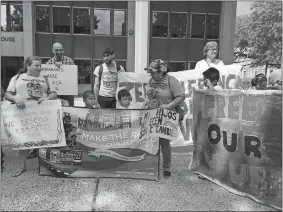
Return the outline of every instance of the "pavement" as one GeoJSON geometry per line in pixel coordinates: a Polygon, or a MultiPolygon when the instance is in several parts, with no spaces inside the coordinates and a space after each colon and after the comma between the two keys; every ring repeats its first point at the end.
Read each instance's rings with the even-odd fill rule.
{"type": "Polygon", "coordinates": [[[38,163],[37,159],[29,160],[27,166],[27,172],[16,178],[10,177],[19,166],[16,152],[9,147],[4,145],[3,149],[6,155],[4,164],[5,169],[1,176],[2,211],[275,211],[275,209],[260,204],[246,197],[242,197],[234,194],[219,186],[207,180],[202,180],[196,177],[194,173],[189,171],[189,165],[192,153],[192,146],[179,148],[174,148],[172,152],[172,175],[170,179],[164,179],[162,174],[158,182],[154,181],[106,178],[100,178],[98,182],[96,178],[56,178],[52,177],[38,176],[38,163]]]}

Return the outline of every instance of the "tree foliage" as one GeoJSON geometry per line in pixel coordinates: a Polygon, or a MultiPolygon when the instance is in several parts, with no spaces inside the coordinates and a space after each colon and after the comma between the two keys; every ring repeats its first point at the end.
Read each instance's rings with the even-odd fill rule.
{"type": "Polygon", "coordinates": [[[268,1],[262,2],[258,1],[251,4],[251,9],[252,13],[249,15],[241,16],[237,17],[236,30],[235,49],[235,53],[243,51],[249,51],[250,58],[252,58],[252,66],[258,66],[265,65],[265,63],[280,64],[282,57],[282,1],[268,1]]]}

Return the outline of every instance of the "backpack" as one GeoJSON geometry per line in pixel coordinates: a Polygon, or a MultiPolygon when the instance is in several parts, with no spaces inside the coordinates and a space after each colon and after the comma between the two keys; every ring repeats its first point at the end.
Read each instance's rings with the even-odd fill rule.
{"type": "MultiPolygon", "coordinates": [[[[98,87],[100,90],[101,79],[103,71],[103,64],[100,64],[99,67],[99,74],[98,76],[99,80],[98,87]]],[[[93,90],[95,79],[95,77],[98,77],[94,75],[93,80],[91,84],[91,88],[92,92],[95,90],[93,90]]],[[[119,65],[118,67],[116,63],[117,68],[117,72],[119,72],[121,70],[121,66],[119,65]]]]}

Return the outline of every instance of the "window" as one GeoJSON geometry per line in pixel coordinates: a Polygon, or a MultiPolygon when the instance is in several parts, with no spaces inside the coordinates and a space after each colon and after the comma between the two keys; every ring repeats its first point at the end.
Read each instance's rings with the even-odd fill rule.
{"type": "Polygon", "coordinates": [[[74,59],[74,63],[77,65],[78,69],[78,84],[91,84],[91,70],[92,72],[91,65],[91,59],[74,59]]]}
{"type": "Polygon", "coordinates": [[[126,72],[126,61],[124,60],[115,60],[115,61],[118,67],[120,64],[125,70],[126,72]]]}
{"type": "Polygon", "coordinates": [[[84,8],[73,8],[73,29],[75,34],[90,34],[90,9],[84,8]]]}
{"type": "Polygon", "coordinates": [[[93,70],[98,66],[102,64],[103,64],[103,60],[99,59],[94,59],[93,64],[93,70]]]}
{"type": "Polygon", "coordinates": [[[114,10],[114,35],[122,36],[126,36],[126,11],[122,10],[114,10]]]}
{"type": "Polygon", "coordinates": [[[110,10],[94,9],[94,34],[99,35],[110,35],[110,10]]]}
{"type": "Polygon", "coordinates": [[[70,33],[70,8],[66,7],[59,7],[55,6],[57,7],[53,7],[53,32],[56,33],[70,33]]]}
{"type": "Polygon", "coordinates": [[[36,31],[39,32],[50,32],[50,7],[48,6],[36,6],[36,31]]]}
{"type": "Polygon", "coordinates": [[[204,39],[205,27],[205,14],[191,14],[191,38],[199,38],[204,39]]]}
{"type": "Polygon", "coordinates": [[[168,12],[153,12],[152,15],[152,37],[168,37],[168,16],[168,12]]]}
{"type": "Polygon", "coordinates": [[[206,30],[207,34],[206,32],[207,36],[206,34],[207,39],[219,39],[219,29],[220,15],[214,15],[208,14],[207,17],[207,26],[206,30]]]}
{"type": "Polygon", "coordinates": [[[181,71],[185,70],[185,62],[169,62],[169,67],[171,68],[170,72],[174,72],[181,71]]]}
{"type": "Polygon", "coordinates": [[[22,32],[23,30],[23,8],[22,3],[13,2],[9,2],[3,3],[2,1],[1,6],[1,31],[18,31],[22,32]]]}
{"type": "Polygon", "coordinates": [[[195,69],[196,63],[198,62],[194,62],[190,61],[189,63],[188,61],[188,69],[190,70],[191,69],[195,69]]]}
{"type": "Polygon", "coordinates": [[[174,38],[186,38],[187,36],[187,13],[171,13],[171,27],[170,25],[171,31],[171,37],[174,38]]]}

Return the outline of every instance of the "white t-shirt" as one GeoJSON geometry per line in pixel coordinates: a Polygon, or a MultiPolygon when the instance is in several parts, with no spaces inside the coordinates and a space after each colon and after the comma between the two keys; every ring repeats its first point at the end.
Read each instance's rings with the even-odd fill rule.
{"type": "Polygon", "coordinates": [[[18,79],[17,80],[18,75],[16,75],[11,79],[7,89],[7,91],[14,92],[16,92],[16,98],[17,98],[25,102],[30,101],[35,101],[43,97],[47,97],[47,91],[48,87],[45,79],[41,74],[37,77],[35,77],[31,76],[26,73],[24,73],[20,75],[18,79]]]}
{"type": "Polygon", "coordinates": [[[220,66],[224,66],[225,65],[221,60],[217,59],[216,58],[214,63],[205,62],[207,61],[204,59],[202,60],[197,62],[195,68],[196,69],[200,69],[204,71],[211,67],[212,67],[216,68],[220,66]]]}

